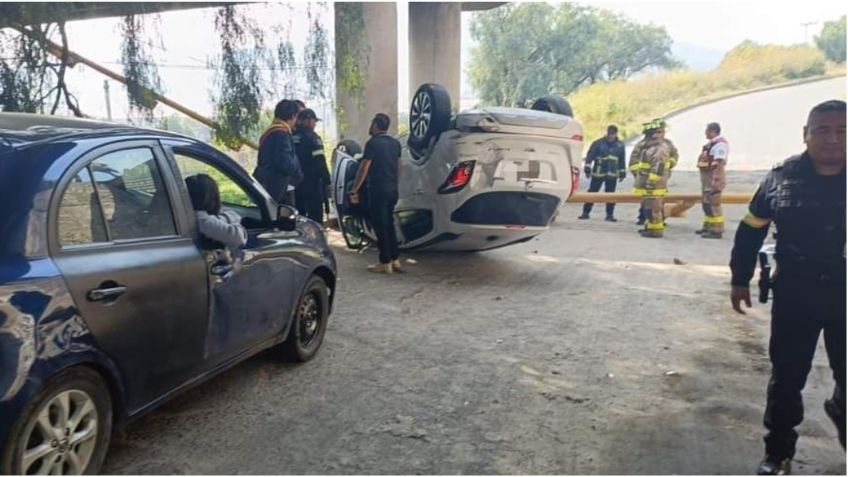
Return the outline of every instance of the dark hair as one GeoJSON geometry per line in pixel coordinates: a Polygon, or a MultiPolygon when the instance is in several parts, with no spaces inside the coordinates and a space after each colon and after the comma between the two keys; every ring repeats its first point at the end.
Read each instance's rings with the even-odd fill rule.
{"type": "Polygon", "coordinates": [[[377,113],[372,121],[372,125],[376,126],[377,129],[381,131],[387,131],[391,123],[389,116],[385,114],[381,113],[377,113]]]}
{"type": "Polygon", "coordinates": [[[275,113],[274,111],[275,118],[282,120],[289,120],[293,118],[297,115],[298,111],[298,106],[296,102],[291,100],[283,100],[278,102],[275,108],[275,113]]]}
{"type": "Polygon", "coordinates": [[[306,107],[305,103],[302,101],[297,99],[291,100],[298,105],[301,109],[305,109],[306,107]]]}
{"type": "Polygon", "coordinates": [[[833,112],[845,114],[846,112],[846,102],[839,100],[828,100],[817,105],[810,110],[807,120],[807,124],[809,125],[810,120],[815,113],[829,113],[833,112]]]}
{"type": "Polygon", "coordinates": [[[220,213],[222,206],[218,185],[216,181],[208,175],[204,174],[196,174],[185,179],[186,184],[191,202],[193,207],[196,211],[204,211],[211,215],[216,215],[220,213]]]}
{"type": "Polygon", "coordinates": [[[607,129],[607,134],[615,133],[616,135],[618,132],[618,130],[617,126],[613,125],[609,125],[607,129]]]}
{"type": "Polygon", "coordinates": [[[707,130],[711,130],[714,131],[719,134],[721,133],[721,128],[719,123],[716,122],[712,122],[707,124],[707,130]]]}

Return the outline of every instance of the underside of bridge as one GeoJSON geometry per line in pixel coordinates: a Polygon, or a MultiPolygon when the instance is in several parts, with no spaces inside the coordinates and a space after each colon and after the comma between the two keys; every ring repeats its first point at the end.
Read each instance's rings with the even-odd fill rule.
{"type": "MultiPolygon", "coordinates": [[[[339,25],[339,3],[334,4],[336,15],[335,41],[337,53],[341,46],[355,42],[362,45],[360,57],[354,59],[363,71],[361,91],[354,93],[343,88],[336,87],[336,99],[341,114],[337,118],[340,138],[351,138],[361,141],[366,140],[369,121],[378,112],[389,114],[392,119],[392,132],[397,133],[398,83],[397,2],[369,2],[346,4],[360,10],[364,31],[354,31],[339,25]]],[[[485,10],[500,6],[506,2],[409,2],[409,84],[413,92],[420,84],[434,82],[446,87],[456,106],[460,96],[461,12],[485,10]]],[[[178,10],[217,7],[238,2],[217,3],[213,2],[69,2],[58,8],[51,2],[29,3],[0,3],[0,28],[63,21],[72,21],[140,14],[149,14],[178,10]]]]}

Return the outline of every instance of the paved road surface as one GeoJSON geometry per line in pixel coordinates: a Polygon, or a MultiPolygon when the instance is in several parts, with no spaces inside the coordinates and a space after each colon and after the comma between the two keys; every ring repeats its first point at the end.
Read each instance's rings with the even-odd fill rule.
{"type": "MultiPolygon", "coordinates": [[[[345,250],[338,235],[333,236],[342,273],[336,310],[323,349],[315,360],[302,366],[283,365],[270,355],[257,357],[190,392],[129,427],[126,437],[115,442],[104,470],[108,473],[419,474],[750,474],[761,455],[761,421],[769,365],[767,359],[768,309],[760,305],[744,317],[731,311],[727,300],[729,239],[708,242],[693,235],[701,214],[671,221],[666,240],[639,239],[632,221],[636,206],[621,206],[618,224],[603,222],[598,209],[591,221],[576,221],[577,205],[568,205],[552,231],[526,244],[480,254],[419,254],[404,276],[379,276],[363,271],[375,258],[374,251],[358,254],[345,250]]],[[[802,426],[796,471],[813,474],[845,474],[845,455],[821,406],[833,383],[821,348],[806,389],[807,418],[802,426]]],[[[727,211],[732,229],[744,210],[737,206],[727,211]]]]}
{"type": "Polygon", "coordinates": [[[758,170],[767,169],[780,160],[803,150],[802,129],[809,111],[814,105],[829,99],[846,99],[846,77],[840,78],[777,89],[731,98],[699,107],[668,118],[670,129],[666,135],[676,143],[681,155],[679,170],[694,170],[697,157],[705,141],[704,130],[708,122],[716,121],[722,125],[724,135],[731,144],[730,162],[728,168],[732,170],[758,170]]]}

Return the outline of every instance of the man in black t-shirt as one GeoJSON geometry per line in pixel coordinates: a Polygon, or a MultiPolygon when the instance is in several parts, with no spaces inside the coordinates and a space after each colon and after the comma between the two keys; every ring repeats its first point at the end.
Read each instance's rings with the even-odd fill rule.
{"type": "Polygon", "coordinates": [[[842,101],[827,101],[812,108],[804,128],[804,138],[807,148],[803,154],[789,158],[772,170],[763,181],[750,204],[748,213],[737,230],[731,261],[732,280],[731,303],[736,312],[744,313],[741,303],[751,306],[749,283],[754,274],[759,250],[767,234],[770,224],[774,222],[778,231],[775,248],[776,272],[771,284],[773,298],[769,352],[772,368],[768,387],[764,424],[768,431],[765,439],[766,455],[756,472],[763,475],[788,474],[799,434],[793,429],[803,421],[804,408],[801,394],[811,367],[820,334],[824,334],[825,346],[836,384],[832,398],[825,401],[824,407],[827,414],[836,424],[840,443],[845,447],[846,405],[846,265],[845,252],[846,228],[846,103],[842,101]]]}
{"type": "Polygon", "coordinates": [[[398,199],[398,179],[400,171],[401,144],[387,133],[391,121],[387,115],[380,113],[373,118],[369,131],[371,138],[366,144],[355,182],[351,194],[351,203],[355,204],[359,202],[359,196],[362,186],[366,185],[370,209],[371,222],[377,236],[380,264],[369,266],[369,270],[379,273],[402,272],[399,259],[397,240],[394,221],[394,209],[398,199]]]}

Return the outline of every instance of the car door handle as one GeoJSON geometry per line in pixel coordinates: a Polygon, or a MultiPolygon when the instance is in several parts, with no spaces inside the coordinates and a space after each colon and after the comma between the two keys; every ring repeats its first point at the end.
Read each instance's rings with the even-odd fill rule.
{"type": "Polygon", "coordinates": [[[123,286],[112,286],[114,287],[92,289],[87,294],[87,299],[92,302],[112,300],[122,295],[127,291],[127,287],[123,286]]]}

